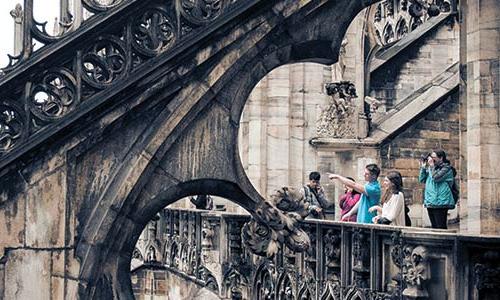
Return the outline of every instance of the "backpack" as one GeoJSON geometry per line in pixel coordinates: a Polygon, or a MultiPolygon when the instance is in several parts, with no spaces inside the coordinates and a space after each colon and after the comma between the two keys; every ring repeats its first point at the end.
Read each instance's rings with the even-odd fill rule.
{"type": "Polygon", "coordinates": [[[457,172],[455,168],[453,167],[451,167],[453,174],[453,180],[450,184],[450,182],[448,182],[454,201],[455,205],[457,203],[460,197],[459,196],[459,190],[456,178],[457,172]]]}

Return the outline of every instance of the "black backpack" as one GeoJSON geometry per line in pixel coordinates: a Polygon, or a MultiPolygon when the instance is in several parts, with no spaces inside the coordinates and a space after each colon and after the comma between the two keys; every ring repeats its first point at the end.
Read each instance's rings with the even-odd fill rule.
{"type": "Polygon", "coordinates": [[[457,172],[455,168],[453,167],[451,167],[453,174],[453,180],[450,184],[450,182],[448,182],[454,201],[455,205],[457,203],[460,197],[459,196],[459,190],[456,178],[457,172]]]}

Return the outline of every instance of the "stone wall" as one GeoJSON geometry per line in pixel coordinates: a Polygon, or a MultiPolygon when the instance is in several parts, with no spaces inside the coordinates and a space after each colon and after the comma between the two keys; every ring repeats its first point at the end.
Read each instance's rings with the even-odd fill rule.
{"type": "Polygon", "coordinates": [[[287,186],[299,187],[305,183],[309,172],[318,170],[318,159],[316,151],[307,141],[316,136],[316,122],[320,109],[328,104],[328,97],[324,90],[324,85],[331,81],[331,67],[322,65],[310,63],[295,64],[283,66],[274,70],[261,80],[252,92],[247,102],[240,122],[239,143],[240,156],[244,167],[253,185],[263,197],[267,197],[280,187],[287,186]]]}
{"type": "Polygon", "coordinates": [[[28,163],[17,172],[6,173],[1,176],[0,186],[0,256],[6,255],[0,263],[0,299],[32,299],[35,290],[39,299],[59,299],[63,297],[76,299],[77,295],[79,265],[74,256],[74,252],[72,248],[74,244],[74,220],[69,212],[70,203],[67,197],[67,169],[65,156],[60,152],[55,151],[40,155],[38,160],[28,163]]]}
{"type": "Polygon", "coordinates": [[[496,0],[469,0],[460,2],[463,13],[461,31],[461,67],[463,83],[461,87],[464,104],[466,124],[464,137],[465,141],[463,145],[466,169],[468,198],[464,212],[467,216],[467,221],[460,225],[469,232],[476,234],[500,234],[500,177],[496,163],[500,160],[500,12],[500,2],[496,0]]]}
{"type": "MultiPolygon", "coordinates": [[[[459,153],[459,113],[458,92],[454,91],[452,94],[440,101],[437,107],[431,107],[427,113],[408,127],[389,140],[384,143],[380,149],[380,158],[382,170],[381,177],[390,170],[397,170],[403,175],[405,200],[410,209],[410,214],[413,222],[412,226],[429,226],[427,214],[422,205],[424,185],[418,182],[419,166],[419,162],[420,156],[433,150],[443,149],[454,166],[459,169],[460,154],[459,153]]],[[[456,210],[450,212],[449,220],[457,217],[456,210]]]]}

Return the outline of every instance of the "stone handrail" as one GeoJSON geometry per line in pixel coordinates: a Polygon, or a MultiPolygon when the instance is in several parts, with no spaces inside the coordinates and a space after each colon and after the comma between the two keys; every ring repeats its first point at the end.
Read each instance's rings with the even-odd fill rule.
{"type": "MultiPolygon", "coordinates": [[[[112,5],[99,5],[99,0],[82,0],[85,8],[97,14],[73,31],[69,29],[56,37],[49,35],[41,24],[33,20],[33,0],[25,0],[24,9],[15,13],[23,16],[23,45],[20,55],[11,58],[11,62],[0,77],[0,169],[84,116],[91,118],[90,113],[111,98],[121,93],[134,82],[143,79],[153,67],[164,65],[175,57],[192,49],[193,45],[261,1],[257,0],[226,0],[216,1],[217,5],[206,5],[205,0],[170,0],[166,1],[148,0],[130,0],[112,1],[112,5]],[[39,40],[46,45],[33,53],[32,45],[35,40],[39,40]]],[[[178,66],[173,62],[169,68],[177,68],[181,77],[186,71],[186,66],[178,66]]]]}
{"type": "MultiPolygon", "coordinates": [[[[304,253],[295,253],[284,246],[271,258],[255,256],[242,246],[241,229],[251,216],[218,212],[178,209],[165,209],[161,214],[160,222],[164,231],[160,233],[162,238],[155,251],[162,254],[155,257],[159,264],[163,264],[171,271],[182,273],[219,294],[221,298],[236,299],[351,299],[357,295],[362,299],[478,299],[491,296],[499,286],[498,275],[500,271],[500,237],[488,236],[470,236],[443,230],[433,230],[424,228],[371,225],[319,220],[307,220],[300,225],[310,236],[312,247],[304,253]]],[[[135,257],[148,257],[137,248],[135,257]]],[[[147,252],[147,242],[142,244],[147,252]]]]}

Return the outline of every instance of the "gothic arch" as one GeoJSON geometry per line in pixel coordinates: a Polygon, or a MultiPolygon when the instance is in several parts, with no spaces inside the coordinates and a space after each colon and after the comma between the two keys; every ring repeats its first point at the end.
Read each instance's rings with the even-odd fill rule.
{"type": "Polygon", "coordinates": [[[396,39],[399,39],[405,35],[409,32],[409,29],[405,18],[401,17],[396,26],[396,39]]]}
{"type": "Polygon", "coordinates": [[[278,278],[278,281],[276,289],[276,294],[277,292],[276,299],[279,300],[286,300],[295,299],[296,283],[291,276],[290,273],[291,270],[286,270],[282,272],[278,278]]]}
{"type": "Polygon", "coordinates": [[[179,253],[180,251],[179,246],[177,242],[173,242],[170,247],[169,255],[167,259],[168,265],[170,267],[174,268],[178,268],[179,266],[179,253]]]}
{"type": "MultiPolygon", "coordinates": [[[[241,164],[237,148],[238,122],[248,95],[261,78],[276,67],[293,62],[305,62],[334,63],[337,58],[342,37],[351,20],[365,6],[369,5],[371,1],[348,1],[321,3],[313,3],[302,9],[297,2],[282,1],[285,17],[278,16],[271,10],[264,12],[268,22],[263,26],[226,45],[203,64],[199,65],[182,89],[166,100],[173,104],[158,114],[144,131],[120,163],[103,192],[95,201],[95,207],[87,220],[78,227],[79,241],[76,248],[76,254],[81,262],[81,280],[86,283],[80,286],[79,294],[81,298],[95,298],[100,278],[106,278],[105,283],[110,284],[115,298],[130,299],[132,294],[128,269],[131,255],[138,237],[146,224],[159,210],[183,197],[199,194],[211,194],[229,199],[251,212],[263,201],[249,181],[241,164]],[[290,16],[286,9],[298,11],[290,16]],[[322,6],[318,10],[315,5],[322,6]]],[[[152,88],[161,93],[169,82],[168,75],[152,88]]],[[[225,35],[220,35],[213,45],[224,44],[225,35]]],[[[188,63],[196,63],[196,52],[188,63]]]]}
{"type": "Polygon", "coordinates": [[[275,299],[275,279],[272,272],[270,264],[265,260],[257,269],[254,279],[254,283],[252,291],[252,295],[253,299],[258,300],[275,299]]]}
{"type": "Polygon", "coordinates": [[[153,243],[149,243],[145,248],[145,252],[146,256],[144,258],[146,263],[147,262],[159,262],[162,260],[160,254],[161,256],[161,252],[159,250],[158,246],[153,243]]]}

